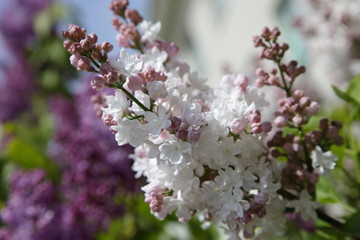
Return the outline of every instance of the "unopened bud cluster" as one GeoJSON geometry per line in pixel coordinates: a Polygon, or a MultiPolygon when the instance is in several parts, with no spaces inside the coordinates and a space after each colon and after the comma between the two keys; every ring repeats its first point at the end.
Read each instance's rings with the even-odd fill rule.
{"type": "Polygon", "coordinates": [[[334,168],[337,156],[331,153],[331,145],[342,145],[342,139],[339,133],[341,126],[340,122],[332,121],[330,125],[328,119],[322,119],[319,123],[319,129],[308,132],[304,132],[304,126],[308,123],[312,116],[318,112],[320,107],[318,103],[305,95],[304,91],[297,89],[293,89],[293,85],[297,77],[305,72],[305,68],[302,66],[298,67],[297,61],[291,61],[287,64],[283,64],[283,56],[290,46],[278,43],[278,36],[281,34],[277,28],[270,29],[266,27],[260,36],[254,37],[254,46],[263,48],[258,58],[272,61],[277,67],[268,72],[259,67],[256,72],[257,77],[256,85],[260,87],[265,86],[275,86],[283,90],[285,96],[278,100],[279,107],[275,114],[274,125],[279,128],[283,128],[292,129],[291,134],[279,129],[267,143],[270,158],[281,158],[286,159],[287,165],[282,169],[281,176],[281,182],[282,188],[279,192],[283,193],[283,197],[287,197],[288,192],[297,193],[300,199],[291,201],[287,204],[289,208],[295,208],[294,211],[298,213],[300,212],[298,204],[302,204],[307,201],[308,209],[303,209],[301,216],[305,222],[309,218],[314,219],[316,216],[315,210],[320,206],[315,201],[314,197],[319,175],[330,169],[334,168]]]}

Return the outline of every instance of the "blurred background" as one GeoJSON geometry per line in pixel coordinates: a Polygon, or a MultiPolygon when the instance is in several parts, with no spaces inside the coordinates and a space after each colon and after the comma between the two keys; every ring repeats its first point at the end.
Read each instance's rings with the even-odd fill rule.
{"type": "MultiPolygon", "coordinates": [[[[151,214],[139,187],[144,184],[143,179],[134,179],[129,155],[133,150],[128,146],[119,148],[96,114],[96,103],[102,99],[89,88],[89,76],[77,74],[69,62],[69,56],[62,46],[61,30],[67,29],[69,23],[75,23],[98,35],[100,41],[108,41],[115,45],[114,58],[120,49],[115,40],[116,31],[111,24],[113,16],[109,9],[110,1],[82,0],[0,0],[0,45],[2,49],[0,56],[0,158],[1,178],[0,196],[1,216],[0,240],[55,239],[215,239],[223,238],[221,232],[213,228],[203,231],[196,220],[187,225],[178,223],[174,217],[160,223],[151,214]]],[[[300,84],[330,112],[341,101],[336,99],[331,87],[331,83],[344,90],[354,76],[360,73],[360,0],[258,0],[254,1],[232,0],[130,0],[130,7],[138,10],[147,20],[162,22],[161,39],[175,42],[180,48],[181,58],[190,65],[192,71],[197,71],[215,87],[224,73],[244,73],[255,81],[255,71],[260,65],[257,56],[258,52],[253,46],[252,37],[260,33],[264,26],[279,26],[282,32],[282,40],[290,44],[291,50],[288,59],[296,59],[308,69],[300,84]]]]}

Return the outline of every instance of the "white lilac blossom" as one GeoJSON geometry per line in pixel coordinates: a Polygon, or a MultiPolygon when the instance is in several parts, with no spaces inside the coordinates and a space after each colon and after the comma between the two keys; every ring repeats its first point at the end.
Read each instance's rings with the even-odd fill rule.
{"type": "Polygon", "coordinates": [[[143,35],[141,39],[143,41],[147,41],[152,42],[158,38],[158,35],[161,29],[161,22],[158,22],[154,24],[150,21],[147,21],[145,20],[139,24],[141,29],[143,33],[143,35]]]}
{"type": "Polygon", "coordinates": [[[311,219],[315,220],[316,218],[316,209],[322,206],[318,203],[311,200],[311,197],[306,189],[302,190],[300,195],[300,199],[296,200],[292,200],[286,205],[291,208],[295,208],[295,213],[300,213],[301,217],[304,221],[311,219]]]}
{"type": "Polygon", "coordinates": [[[338,156],[334,154],[330,151],[324,152],[322,151],[321,147],[317,146],[316,147],[311,153],[312,162],[312,166],[319,171],[320,174],[324,174],[326,170],[329,170],[334,169],[338,156]]]}
{"type": "Polygon", "coordinates": [[[143,62],[142,60],[137,58],[135,55],[129,56],[128,52],[124,49],[121,49],[121,50],[119,54],[119,58],[116,60],[109,60],[110,63],[113,68],[120,73],[122,73],[129,77],[130,77],[137,74],[142,68],[143,62]]]}
{"type": "MultiPolygon", "coordinates": [[[[279,67],[282,74],[284,87],[274,78],[278,70],[270,72],[257,71],[256,87],[250,84],[250,80],[244,74],[224,76],[218,88],[212,89],[185,64],[179,61],[177,47],[172,44],[161,41],[157,36],[161,25],[143,21],[140,25],[143,34],[141,41],[135,25],[115,21],[115,26],[121,25],[133,34],[121,33],[125,43],[140,53],[130,56],[123,48],[119,60],[109,62],[117,72],[108,68],[107,52],[95,50],[97,54],[103,56],[100,60],[100,78],[104,79],[104,85],[119,89],[125,94],[105,97],[107,103],[103,105],[103,118],[115,134],[115,138],[119,145],[128,143],[136,148],[131,157],[134,161],[132,169],[136,172],[136,177],[146,177],[147,184],[141,188],[145,193],[145,200],[149,205],[152,213],[159,219],[163,219],[174,212],[180,221],[185,222],[197,215],[203,224],[212,223],[224,227],[231,239],[250,238],[267,239],[276,234],[282,227],[286,205],[301,213],[304,219],[315,218],[318,205],[313,199],[317,175],[309,165],[298,165],[301,147],[309,147],[309,154],[318,145],[300,144],[301,136],[288,136],[282,141],[282,132],[277,132],[272,139],[265,144],[267,133],[271,131],[271,123],[262,121],[261,113],[269,104],[257,87],[268,85],[274,85],[283,89],[287,97],[280,104],[281,108],[276,114],[283,117],[284,124],[300,129],[309,119],[309,113],[316,113],[317,105],[312,106],[312,101],[299,90],[292,90],[292,84],[296,77],[306,71],[303,66],[298,67],[295,61],[279,66],[283,56],[288,47],[285,43],[280,45],[276,42],[280,32],[276,27],[272,30],[265,28],[261,36],[254,39],[256,46],[264,48],[260,57],[274,61],[279,67]],[[274,149],[278,144],[286,152],[290,165],[280,164],[275,158],[282,154],[274,149]],[[287,199],[299,199],[286,189],[295,190],[300,199],[287,202],[287,199]],[[299,179],[307,173],[308,179],[299,179]],[[126,82],[122,75],[128,76],[126,82]],[[305,191],[303,185],[308,186],[305,191]]],[[[69,32],[62,33],[68,39],[65,45],[71,54],[79,35],[87,38],[85,30],[78,27],[72,27],[69,32]]],[[[340,144],[342,139],[337,136],[341,123],[321,121],[320,128],[335,137],[335,142],[340,144]]],[[[320,170],[333,167],[332,163],[325,163],[321,160],[329,154],[315,151],[314,166],[320,170]]],[[[115,5],[123,5],[114,1],[115,5]]]]}
{"type": "Polygon", "coordinates": [[[134,100],[129,106],[123,96],[107,97],[107,105],[104,109],[104,113],[112,116],[116,123],[110,128],[116,132],[115,137],[119,145],[128,143],[136,147],[135,154],[131,155],[134,160],[133,168],[137,177],[146,176],[148,183],[143,189],[154,215],[161,219],[175,211],[180,221],[188,221],[194,214],[210,216],[206,221],[227,225],[230,231],[239,232],[243,231],[252,232],[267,219],[269,225],[280,216],[267,218],[265,212],[256,217],[251,207],[255,198],[262,195],[267,196],[261,204],[262,209],[271,209],[271,205],[283,200],[277,193],[280,187],[277,166],[265,157],[264,132],[253,133],[250,125],[255,111],[261,112],[268,104],[258,89],[250,85],[245,75],[233,76],[236,82],[225,81],[215,90],[209,88],[191,71],[179,73],[180,69],[170,61],[165,62],[167,55],[155,46],[138,57],[143,61],[145,66],[150,66],[166,75],[166,80],[148,82],[146,88],[135,90],[133,94],[139,102],[149,109],[142,109],[134,100]],[[234,119],[241,121],[242,128],[235,133],[230,132],[231,124],[234,119]],[[124,111],[128,114],[118,114],[124,111]],[[126,110],[122,106],[128,106],[126,110]]]}

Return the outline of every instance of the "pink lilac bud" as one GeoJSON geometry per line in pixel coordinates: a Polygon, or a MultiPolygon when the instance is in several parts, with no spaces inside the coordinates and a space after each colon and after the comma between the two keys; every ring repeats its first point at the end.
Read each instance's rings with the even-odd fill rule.
{"type": "Polygon", "coordinates": [[[108,42],[104,42],[101,44],[101,48],[104,52],[108,53],[112,51],[113,49],[113,45],[108,42]]]}
{"type": "Polygon", "coordinates": [[[319,128],[323,131],[327,131],[329,127],[329,120],[326,118],[324,118],[320,120],[319,124],[319,128]]]}
{"type": "Polygon", "coordinates": [[[77,68],[79,60],[80,60],[81,56],[82,55],[74,54],[70,56],[70,61],[71,65],[72,65],[77,68]]]}
{"type": "Polygon", "coordinates": [[[129,81],[127,85],[130,90],[135,91],[143,89],[143,84],[144,84],[143,80],[140,76],[136,75],[135,76],[131,76],[129,79],[129,81]]]}
{"type": "Polygon", "coordinates": [[[67,35],[69,38],[70,39],[77,42],[85,38],[86,34],[86,30],[84,28],[80,28],[79,26],[72,24],[70,24],[68,34],[63,34],[64,36],[67,35]]]}
{"type": "Polygon", "coordinates": [[[177,130],[180,128],[182,121],[180,118],[173,116],[169,119],[171,120],[171,124],[169,128],[167,129],[171,132],[179,131],[177,130]]]}
{"type": "Polygon", "coordinates": [[[319,111],[320,107],[320,106],[317,102],[313,101],[312,101],[310,105],[305,109],[307,113],[311,115],[315,114],[319,111]]]}
{"type": "Polygon", "coordinates": [[[88,39],[84,39],[80,41],[80,45],[82,49],[82,50],[87,51],[91,50],[92,49],[94,44],[88,39]]]}
{"type": "Polygon", "coordinates": [[[159,72],[155,72],[154,76],[154,80],[159,81],[163,81],[164,83],[167,79],[167,77],[165,73],[160,71],[159,72]]]}
{"type": "Polygon", "coordinates": [[[267,121],[263,121],[265,122],[262,122],[262,127],[261,125],[262,130],[264,133],[268,133],[272,130],[272,126],[271,122],[267,121]]]}
{"type": "Polygon", "coordinates": [[[120,16],[124,16],[124,13],[129,3],[128,0],[112,0],[110,7],[110,8],[113,12],[115,14],[120,16]]]}
{"type": "Polygon", "coordinates": [[[142,17],[137,10],[133,9],[129,9],[129,8],[125,10],[125,17],[129,19],[130,19],[130,21],[136,25],[143,21],[143,18],[142,17]]]}
{"type": "Polygon", "coordinates": [[[257,36],[254,36],[253,38],[253,42],[255,47],[259,47],[264,46],[264,44],[261,37],[257,36]]]}
{"type": "Polygon", "coordinates": [[[265,86],[266,85],[264,79],[262,78],[257,78],[255,82],[256,87],[260,88],[265,86]]]}
{"type": "Polygon", "coordinates": [[[68,52],[71,54],[81,54],[81,47],[79,43],[74,43],[69,47],[68,52]]]}
{"type": "Polygon", "coordinates": [[[252,134],[253,133],[261,133],[262,131],[262,124],[260,123],[253,123],[251,124],[250,125],[252,134]]]}
{"type": "Polygon", "coordinates": [[[234,85],[241,88],[243,92],[245,92],[249,83],[249,79],[243,74],[239,74],[239,76],[238,74],[234,80],[234,85]]]}
{"type": "Polygon", "coordinates": [[[331,125],[337,128],[341,129],[342,127],[342,122],[334,120],[332,122],[331,120],[331,125]]]}
{"type": "Polygon", "coordinates": [[[292,154],[294,150],[293,147],[292,143],[287,142],[287,144],[286,142],[283,146],[284,151],[289,154],[292,154]]]}
{"type": "Polygon", "coordinates": [[[112,24],[117,31],[121,28],[119,27],[124,23],[122,22],[117,18],[113,18],[112,20],[112,24]]]}
{"type": "Polygon", "coordinates": [[[177,131],[175,135],[176,137],[182,140],[186,141],[187,139],[188,131],[185,129],[181,129],[177,131]]]}
{"type": "Polygon", "coordinates": [[[301,98],[299,102],[301,108],[303,108],[308,107],[311,103],[311,99],[309,97],[305,96],[301,98]]]}
{"type": "Polygon", "coordinates": [[[116,40],[119,46],[121,46],[125,48],[127,48],[131,47],[131,43],[127,37],[120,33],[119,32],[116,36],[116,40]]]}
{"type": "Polygon", "coordinates": [[[152,212],[160,212],[163,204],[164,202],[164,197],[163,193],[166,190],[160,187],[154,187],[150,192],[146,193],[145,194],[145,203],[146,201],[149,205],[152,212]]]}
{"type": "Polygon", "coordinates": [[[259,76],[265,76],[268,74],[261,68],[257,68],[256,71],[256,75],[259,76]]]}
{"type": "Polygon", "coordinates": [[[272,41],[276,41],[277,39],[280,35],[281,34],[279,29],[278,27],[274,27],[271,32],[269,36],[272,41]]]}
{"type": "Polygon", "coordinates": [[[117,40],[120,46],[126,47],[130,47],[132,46],[132,42],[138,41],[140,38],[141,37],[138,31],[137,30],[135,25],[131,23],[132,24],[124,24],[120,26],[119,32],[120,32],[117,36],[117,40]]]}
{"type": "Polygon", "coordinates": [[[251,213],[249,211],[245,211],[243,215],[243,217],[236,218],[238,219],[236,220],[242,223],[246,223],[245,224],[250,222],[252,219],[251,213]]]}
{"type": "Polygon", "coordinates": [[[293,124],[297,127],[300,127],[304,122],[304,121],[301,115],[297,114],[292,118],[292,121],[295,123],[293,124]]]}
{"type": "Polygon", "coordinates": [[[87,35],[87,39],[89,39],[93,44],[97,43],[98,39],[97,35],[94,33],[90,33],[92,34],[87,35]]]}
{"type": "Polygon", "coordinates": [[[138,74],[146,81],[144,82],[150,82],[155,80],[155,76],[156,72],[154,68],[150,66],[146,66],[141,73],[138,74]]]}
{"type": "Polygon", "coordinates": [[[297,90],[294,90],[292,95],[295,99],[299,99],[304,96],[304,91],[299,89],[295,89],[297,90]]]}
{"type": "Polygon", "coordinates": [[[230,131],[234,134],[239,134],[244,131],[246,127],[245,122],[238,118],[234,118],[236,119],[233,119],[229,125],[230,131]]]}
{"type": "Polygon", "coordinates": [[[98,75],[94,77],[91,81],[91,86],[94,90],[98,91],[102,89],[104,86],[104,77],[102,75],[98,75]]]}
{"type": "Polygon", "coordinates": [[[254,110],[248,115],[248,119],[250,123],[250,124],[255,123],[259,123],[261,120],[261,114],[259,110],[254,110]]]}
{"type": "Polygon", "coordinates": [[[332,126],[330,126],[327,133],[327,137],[330,138],[336,138],[334,137],[338,136],[339,132],[339,128],[332,126]]]}
{"type": "Polygon", "coordinates": [[[111,115],[107,114],[103,114],[102,119],[105,125],[109,127],[113,126],[117,124],[116,122],[111,115]]]}
{"type": "Polygon", "coordinates": [[[268,27],[264,27],[262,30],[261,35],[265,40],[269,40],[270,35],[271,33],[269,28],[268,27]]]}
{"type": "Polygon", "coordinates": [[[77,68],[77,70],[81,71],[86,70],[90,67],[90,60],[87,58],[81,56],[77,54],[75,54],[71,56],[70,59],[71,64],[77,68]]]}
{"type": "Polygon", "coordinates": [[[193,129],[189,129],[188,131],[187,140],[188,142],[193,143],[194,143],[199,141],[201,135],[201,131],[199,130],[193,129]]]}
{"type": "Polygon", "coordinates": [[[283,128],[283,127],[287,126],[288,121],[287,121],[285,117],[281,116],[277,116],[274,121],[275,126],[279,128],[283,128]]]}
{"type": "Polygon", "coordinates": [[[71,40],[68,39],[63,42],[63,46],[66,50],[70,50],[69,49],[73,43],[71,40]]]}

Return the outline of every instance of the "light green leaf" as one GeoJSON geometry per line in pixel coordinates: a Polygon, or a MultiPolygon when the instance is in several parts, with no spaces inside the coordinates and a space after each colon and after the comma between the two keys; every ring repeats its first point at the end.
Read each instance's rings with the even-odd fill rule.
{"type": "Polygon", "coordinates": [[[7,150],[5,154],[5,158],[16,165],[25,169],[42,168],[46,170],[49,174],[52,179],[57,180],[59,176],[59,173],[56,165],[41,152],[36,149],[26,142],[18,138],[14,138],[9,142],[7,146],[7,150]]]}
{"type": "Polygon", "coordinates": [[[360,75],[358,75],[352,79],[350,83],[346,93],[359,103],[360,103],[360,75]]]}
{"type": "Polygon", "coordinates": [[[358,108],[360,108],[360,102],[356,99],[358,98],[355,98],[351,95],[347,93],[340,90],[340,89],[333,85],[332,87],[335,93],[338,97],[351,104],[352,104],[358,108]]]}
{"type": "Polygon", "coordinates": [[[332,183],[325,177],[323,176],[321,176],[317,184],[316,185],[316,200],[321,203],[326,204],[333,203],[337,203],[341,202],[341,200],[339,196],[335,190],[332,183]]]}

